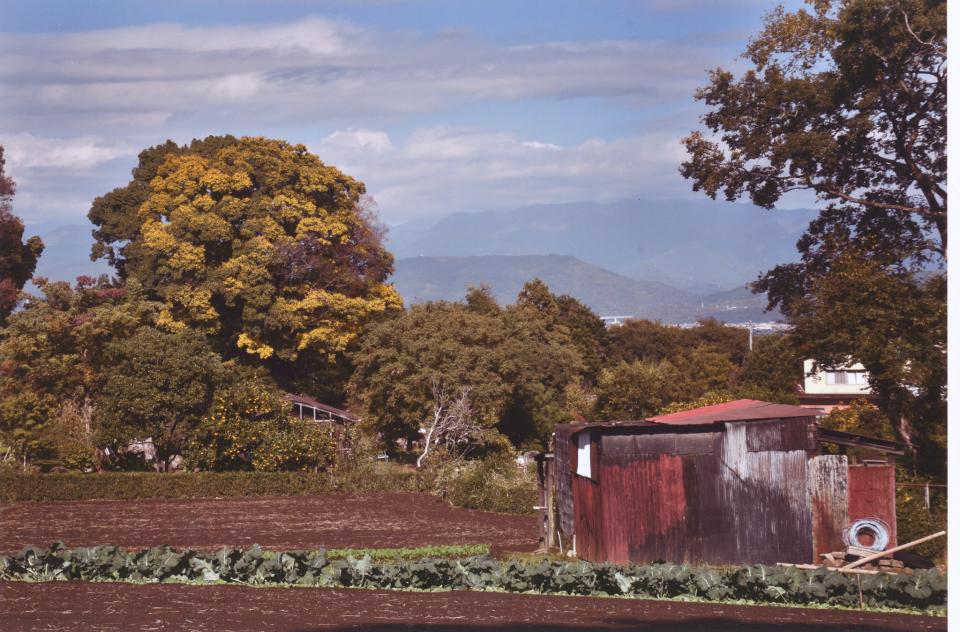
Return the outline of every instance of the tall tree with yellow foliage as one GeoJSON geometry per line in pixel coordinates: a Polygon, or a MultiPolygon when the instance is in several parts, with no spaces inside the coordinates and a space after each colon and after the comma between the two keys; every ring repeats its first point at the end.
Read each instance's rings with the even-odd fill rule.
{"type": "Polygon", "coordinates": [[[157,325],[172,332],[189,328],[205,332],[225,356],[238,356],[268,365],[283,384],[291,381],[298,367],[332,365],[369,319],[403,305],[398,293],[385,280],[392,271],[393,257],[382,245],[382,232],[366,202],[364,184],[321,162],[303,146],[263,138],[220,136],[198,140],[180,147],[171,142],[145,150],[129,184],[96,199],[88,216],[96,226],[93,258],[106,257],[123,278],[135,279],[164,306],[157,325]]]}

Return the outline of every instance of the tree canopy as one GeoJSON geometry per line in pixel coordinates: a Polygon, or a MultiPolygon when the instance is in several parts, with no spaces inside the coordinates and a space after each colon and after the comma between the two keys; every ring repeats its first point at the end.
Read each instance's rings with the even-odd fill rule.
{"type": "Polygon", "coordinates": [[[12,213],[11,202],[15,192],[14,180],[5,174],[4,148],[0,145],[0,327],[5,325],[8,317],[18,303],[18,293],[33,274],[38,259],[43,250],[43,243],[39,237],[34,236],[23,242],[24,225],[22,221],[12,213]]]}
{"type": "Polygon", "coordinates": [[[944,463],[946,347],[946,301],[944,270],[947,250],[946,141],[946,2],[918,0],[810,0],[809,9],[772,11],[761,33],[751,41],[743,57],[752,65],[740,78],[720,68],[711,73],[710,84],[696,94],[710,109],[703,119],[709,133],[695,132],[684,140],[689,156],[680,169],[698,191],[732,200],[745,196],[758,205],[770,209],[788,193],[805,189],[826,204],[798,243],[800,262],[777,266],[754,283],[754,290],[767,292],[771,309],[779,307],[795,327],[796,350],[825,366],[861,361],[871,374],[871,385],[896,436],[918,450],[920,467],[939,472],[944,463]]]}
{"type": "Polygon", "coordinates": [[[392,257],[381,245],[381,230],[364,200],[365,185],[325,164],[300,145],[260,138],[222,136],[203,139],[181,147],[170,142],[143,151],[130,183],[95,200],[88,216],[97,227],[92,257],[107,257],[123,278],[138,280],[149,294],[164,303],[157,325],[171,332],[191,328],[206,333],[225,357],[240,355],[268,364],[282,379],[292,379],[292,364],[307,357],[314,364],[333,363],[371,317],[402,306],[400,296],[385,280],[392,271],[392,257]]]}

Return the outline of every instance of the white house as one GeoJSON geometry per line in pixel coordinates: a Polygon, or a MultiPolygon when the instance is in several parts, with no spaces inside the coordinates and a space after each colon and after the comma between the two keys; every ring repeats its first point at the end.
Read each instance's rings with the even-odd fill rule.
{"type": "Polygon", "coordinates": [[[834,409],[847,407],[856,400],[872,400],[873,396],[869,383],[869,374],[861,363],[851,363],[841,366],[815,369],[815,361],[807,358],[804,362],[804,377],[803,392],[798,394],[801,406],[820,408],[828,413],[834,409]]]}

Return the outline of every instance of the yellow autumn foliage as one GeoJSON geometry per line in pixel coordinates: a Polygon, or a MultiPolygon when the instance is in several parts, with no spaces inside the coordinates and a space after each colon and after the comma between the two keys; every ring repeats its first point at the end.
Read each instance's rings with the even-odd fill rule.
{"type": "Polygon", "coordinates": [[[345,349],[368,320],[385,311],[403,308],[397,291],[384,281],[392,271],[392,256],[382,247],[379,228],[362,203],[365,186],[309,153],[304,146],[262,138],[211,137],[186,147],[160,146],[162,159],[146,180],[148,193],[130,213],[139,223],[139,230],[123,253],[126,274],[138,279],[148,292],[167,303],[159,318],[159,326],[171,331],[186,327],[202,329],[223,343],[225,352],[231,349],[265,360],[273,358],[292,362],[304,353],[315,353],[318,359],[331,358],[345,349]]]}

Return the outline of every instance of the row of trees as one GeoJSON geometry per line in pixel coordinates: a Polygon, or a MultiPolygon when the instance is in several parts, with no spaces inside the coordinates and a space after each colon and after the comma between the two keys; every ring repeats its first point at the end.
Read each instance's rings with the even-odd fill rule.
{"type": "MultiPolygon", "coordinates": [[[[774,11],[743,54],[748,68],[740,77],[718,68],[696,96],[707,106],[704,128],[683,140],[689,156],[679,169],[698,190],[771,208],[787,194],[801,189],[815,194],[824,207],[798,244],[801,261],[775,267],[754,284],[795,328],[790,336],[769,338],[748,355],[741,333],[709,322],[690,332],[640,322],[607,332],[595,315],[571,297],[555,296],[541,282],[529,282],[512,306],[499,306],[483,288],[469,291],[464,304],[436,303],[406,309],[387,279],[393,266],[361,183],[322,163],[301,145],[259,138],[210,137],[181,147],[169,142],[143,151],[130,183],[95,200],[89,214],[96,240],[93,256],[106,258],[117,270],[116,281],[82,279],[75,287],[37,282],[44,294],[10,317],[0,337],[0,438],[6,451],[22,461],[59,453],[58,441],[77,432],[114,453],[132,438],[172,438],[160,454],[166,462],[192,444],[198,465],[273,463],[262,446],[288,446],[289,435],[263,439],[256,406],[233,421],[215,416],[238,382],[260,381],[265,389],[308,392],[336,404],[349,397],[389,446],[419,437],[421,428],[449,445],[544,445],[554,423],[572,418],[642,417],[679,403],[743,394],[789,400],[803,356],[827,365],[863,362],[890,432],[914,449],[919,470],[943,473],[946,426],[946,3],[935,0],[810,0],[808,9],[774,11]],[[209,451],[217,431],[228,437],[222,448],[209,451]],[[63,418],[68,431],[47,431],[63,418]],[[239,428],[259,428],[250,439],[239,428]]],[[[23,224],[9,212],[13,183],[0,175],[0,324],[6,320],[43,247],[38,239],[23,240],[23,224]]]]}
{"type": "MultiPolygon", "coordinates": [[[[80,278],[74,286],[34,278],[42,296],[28,298],[20,311],[10,314],[17,301],[5,301],[0,346],[0,445],[4,458],[25,464],[44,460],[79,466],[121,464],[124,450],[133,441],[151,438],[158,468],[167,469],[177,456],[198,467],[278,469],[318,467],[330,461],[330,440],[313,426],[291,421],[283,390],[341,396],[346,349],[371,318],[401,309],[401,299],[385,280],[392,270],[392,257],[381,245],[381,230],[373,220],[361,183],[326,165],[301,146],[273,140],[224,136],[204,139],[181,147],[169,142],[143,151],[130,183],[95,200],[88,216],[96,227],[93,257],[106,257],[118,272],[115,280],[80,278]]],[[[2,237],[16,247],[4,250],[0,265],[1,288],[20,289],[31,275],[43,245],[35,238],[22,242],[23,224],[10,213],[13,183],[3,176],[2,237]]]]}

